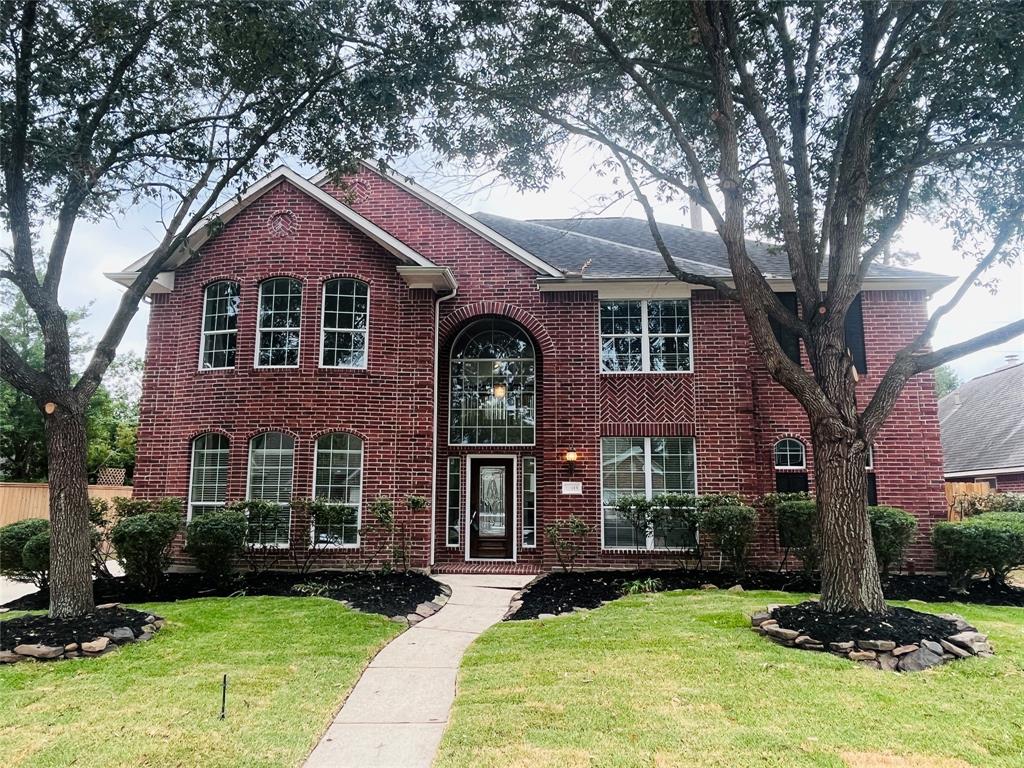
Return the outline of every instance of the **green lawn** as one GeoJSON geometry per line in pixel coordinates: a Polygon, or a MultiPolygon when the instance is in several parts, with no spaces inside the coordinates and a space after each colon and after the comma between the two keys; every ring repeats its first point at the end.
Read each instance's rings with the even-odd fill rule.
{"type": "Polygon", "coordinates": [[[104,657],[54,663],[21,663],[0,668],[0,764],[6,768],[121,767],[187,768],[299,766],[374,653],[401,630],[383,617],[355,612],[332,600],[312,598],[244,597],[147,604],[144,608],[166,617],[169,623],[151,642],[125,647],[104,657]],[[219,721],[221,677],[229,674],[228,718],[219,721]]]}
{"type": "Polygon", "coordinates": [[[774,645],[750,630],[745,613],[773,602],[797,602],[805,596],[767,592],[677,592],[624,598],[592,612],[548,620],[506,623],[493,627],[473,644],[463,663],[455,707],[435,768],[626,768],[745,768],[749,766],[822,766],[862,768],[947,768],[1024,765],[1024,609],[913,604],[916,609],[959,612],[989,635],[997,651],[996,658],[967,660],[924,673],[900,675],[862,668],[828,654],[799,651],[774,645]]]}

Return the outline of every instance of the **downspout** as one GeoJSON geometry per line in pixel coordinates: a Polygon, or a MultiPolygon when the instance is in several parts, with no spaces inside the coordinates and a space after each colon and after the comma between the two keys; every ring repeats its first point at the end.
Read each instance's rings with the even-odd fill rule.
{"type": "Polygon", "coordinates": [[[429,567],[433,567],[435,563],[436,551],[436,523],[438,437],[439,389],[438,379],[439,367],[439,320],[440,304],[455,297],[458,290],[457,284],[449,293],[436,299],[434,305],[433,381],[432,428],[432,462],[431,505],[430,548],[429,567]]]}

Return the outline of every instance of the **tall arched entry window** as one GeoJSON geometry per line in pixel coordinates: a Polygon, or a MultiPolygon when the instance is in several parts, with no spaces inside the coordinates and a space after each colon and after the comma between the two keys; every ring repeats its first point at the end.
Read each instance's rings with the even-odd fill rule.
{"type": "Polygon", "coordinates": [[[532,341],[523,329],[510,321],[496,318],[488,318],[473,323],[461,332],[453,344],[450,367],[449,440],[451,444],[474,445],[531,445],[535,442],[536,419],[536,357],[532,341]]]}

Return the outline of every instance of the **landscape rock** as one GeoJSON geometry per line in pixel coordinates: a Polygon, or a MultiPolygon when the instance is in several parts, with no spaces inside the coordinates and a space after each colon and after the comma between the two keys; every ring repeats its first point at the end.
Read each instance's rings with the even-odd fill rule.
{"type": "Polygon", "coordinates": [[[64,646],[64,653],[78,651],[79,647],[78,643],[69,643],[64,646]]]}
{"type": "Polygon", "coordinates": [[[911,653],[919,649],[919,645],[915,644],[909,644],[905,645],[902,645],[892,650],[892,654],[898,657],[906,654],[911,653]]]}
{"type": "Polygon", "coordinates": [[[157,619],[156,615],[151,614],[146,616],[146,620],[147,624],[154,624],[157,619]]]}
{"type": "Polygon", "coordinates": [[[137,638],[139,642],[143,642],[147,641],[151,639],[153,635],[149,632],[144,632],[137,638]]]}
{"type": "Polygon", "coordinates": [[[107,637],[99,637],[93,641],[87,642],[81,644],[81,650],[87,654],[98,654],[104,652],[110,644],[111,640],[107,637]]]}
{"type": "Polygon", "coordinates": [[[849,652],[848,658],[853,661],[865,661],[876,660],[877,656],[877,652],[870,650],[854,650],[849,652]]]}
{"type": "Polygon", "coordinates": [[[987,636],[975,631],[964,631],[951,636],[947,638],[948,641],[961,647],[976,655],[984,653],[991,653],[991,648],[987,636]]]}
{"type": "Polygon", "coordinates": [[[899,657],[894,656],[890,653],[881,653],[878,657],[879,667],[884,671],[888,671],[893,672],[897,671],[899,661],[899,657]]]}
{"type": "Polygon", "coordinates": [[[944,613],[942,614],[937,614],[940,618],[945,619],[954,623],[958,632],[972,632],[977,631],[975,627],[968,623],[963,617],[958,614],[950,613],[944,613]]]}
{"type": "Polygon", "coordinates": [[[2,650],[0,653],[0,664],[10,664],[25,660],[23,656],[8,650],[2,650]]]}
{"type": "Polygon", "coordinates": [[[410,626],[418,623],[425,618],[417,613],[410,613],[405,617],[410,626]]]}
{"type": "Polygon", "coordinates": [[[733,593],[740,593],[745,591],[742,585],[736,583],[736,585],[729,587],[727,591],[733,593]]]}
{"type": "Polygon", "coordinates": [[[700,585],[700,589],[703,590],[716,590],[718,589],[717,585],[711,584],[707,583],[709,584],[704,584],[700,585]]]}
{"type": "Polygon", "coordinates": [[[851,641],[846,641],[842,642],[832,642],[828,645],[831,651],[844,654],[854,649],[855,644],[851,641]]]}
{"type": "Polygon", "coordinates": [[[114,602],[110,603],[101,604],[96,606],[96,610],[107,610],[114,609],[122,607],[122,604],[118,602],[114,602]]]}
{"type": "Polygon", "coordinates": [[[556,618],[554,614],[547,613],[539,614],[537,618],[540,620],[547,620],[556,618]]]}
{"type": "Polygon", "coordinates": [[[823,649],[824,645],[822,642],[812,637],[805,635],[801,635],[796,638],[795,644],[800,647],[815,650],[823,649]]]}
{"type": "Polygon", "coordinates": [[[28,657],[45,660],[58,658],[64,654],[64,646],[50,646],[39,644],[24,644],[16,646],[13,650],[15,654],[28,657]]]}
{"type": "Polygon", "coordinates": [[[945,663],[941,655],[937,654],[926,648],[923,647],[911,653],[901,656],[898,666],[899,671],[910,672],[921,671],[945,663]]]}
{"type": "Polygon", "coordinates": [[[776,624],[764,627],[766,634],[774,638],[787,641],[795,641],[799,634],[796,630],[789,629],[781,627],[776,624]]]}
{"type": "Polygon", "coordinates": [[[758,611],[750,616],[751,626],[758,627],[767,621],[772,620],[769,612],[765,611],[758,611]]]}
{"type": "Polygon", "coordinates": [[[415,613],[424,618],[431,616],[439,610],[442,607],[431,601],[422,603],[417,606],[415,613]]]}
{"type": "Polygon", "coordinates": [[[153,633],[157,631],[157,627],[152,623],[146,623],[142,628],[143,633],[153,633]]]}
{"type": "Polygon", "coordinates": [[[130,627],[118,627],[104,633],[104,637],[108,638],[112,641],[119,644],[133,642],[135,639],[135,635],[130,627]]]}
{"type": "Polygon", "coordinates": [[[881,651],[884,652],[893,651],[897,646],[896,642],[889,640],[861,640],[857,642],[858,647],[863,650],[881,651]]]}
{"type": "Polygon", "coordinates": [[[922,640],[920,644],[922,648],[926,648],[933,653],[938,655],[942,655],[943,651],[943,647],[937,642],[930,640],[922,640]]]}

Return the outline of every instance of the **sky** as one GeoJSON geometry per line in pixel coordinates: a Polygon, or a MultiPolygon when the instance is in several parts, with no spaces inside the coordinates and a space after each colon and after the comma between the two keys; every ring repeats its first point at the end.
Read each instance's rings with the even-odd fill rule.
{"type": "MultiPolygon", "coordinates": [[[[482,178],[462,173],[453,168],[434,169],[430,161],[419,156],[394,165],[464,210],[489,212],[512,218],[546,218],[598,215],[644,216],[637,203],[626,200],[614,202],[618,192],[611,181],[592,172],[592,156],[583,150],[567,153],[562,159],[562,174],[545,191],[520,192],[492,175],[482,178]]],[[[156,243],[161,233],[158,210],[143,207],[111,220],[79,223],[72,240],[61,290],[62,305],[68,308],[93,303],[84,329],[96,339],[102,334],[123,292],[102,273],[119,271],[145,253],[156,243]]],[[[976,286],[941,323],[934,338],[934,346],[942,346],[968,338],[1024,316],[1024,264],[995,267],[988,275],[999,283],[995,294],[976,286]]],[[[928,220],[914,219],[905,226],[898,247],[921,254],[913,268],[954,276],[965,274],[969,267],[953,248],[952,235],[928,220]]],[[[1003,366],[1007,354],[1017,353],[1024,359],[1024,336],[1009,343],[970,355],[951,364],[963,382],[1003,366]]],[[[120,349],[145,353],[148,307],[143,305],[129,328],[120,349]]],[[[689,225],[689,215],[680,210],[662,205],[657,212],[660,221],[689,225]]],[[[939,306],[955,289],[955,284],[933,296],[931,307],[939,306]]]]}

